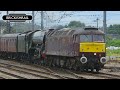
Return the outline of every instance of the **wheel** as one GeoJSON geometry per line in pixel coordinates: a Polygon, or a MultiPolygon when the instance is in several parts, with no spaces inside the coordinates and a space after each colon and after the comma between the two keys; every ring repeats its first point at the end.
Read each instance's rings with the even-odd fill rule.
{"type": "Polygon", "coordinates": [[[96,72],[99,72],[99,69],[96,69],[96,72]]]}
{"type": "Polygon", "coordinates": [[[91,68],[91,72],[95,71],[93,70],[95,69],[91,68]]]}
{"type": "Polygon", "coordinates": [[[88,69],[83,69],[84,72],[88,72],[88,69]]]}

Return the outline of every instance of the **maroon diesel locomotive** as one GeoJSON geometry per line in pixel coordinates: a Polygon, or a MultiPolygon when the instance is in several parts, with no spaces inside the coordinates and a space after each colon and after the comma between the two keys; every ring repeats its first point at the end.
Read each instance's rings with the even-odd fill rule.
{"type": "Polygon", "coordinates": [[[57,30],[42,31],[40,30],[30,31],[22,33],[14,34],[9,34],[1,35],[0,38],[0,58],[7,59],[23,60],[27,61],[26,60],[33,63],[37,63],[48,66],[54,66],[72,69],[77,70],[86,71],[91,70],[92,72],[95,68],[96,71],[99,71],[103,67],[106,62],[106,57],[105,59],[106,54],[105,43],[105,36],[104,32],[101,31],[96,28],[85,28],[77,29],[63,28],[65,29],[57,30]]]}

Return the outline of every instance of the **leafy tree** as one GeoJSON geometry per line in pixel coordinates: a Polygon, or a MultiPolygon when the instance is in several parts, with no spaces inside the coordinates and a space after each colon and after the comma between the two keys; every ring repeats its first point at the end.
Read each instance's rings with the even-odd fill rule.
{"type": "MultiPolygon", "coordinates": [[[[14,27],[10,26],[10,33],[16,33],[16,30],[12,28],[14,27]]],[[[4,34],[8,34],[9,33],[7,29],[6,28],[3,32],[4,34]]]]}
{"type": "Polygon", "coordinates": [[[66,28],[69,26],[67,25],[63,26],[66,28]]]}
{"type": "Polygon", "coordinates": [[[5,32],[4,31],[8,30],[7,29],[7,23],[5,21],[1,20],[0,20],[0,32],[1,34],[5,32]]]}
{"type": "Polygon", "coordinates": [[[120,34],[120,24],[113,24],[115,25],[110,25],[107,29],[107,33],[110,34],[120,34]]]}
{"type": "Polygon", "coordinates": [[[64,26],[62,25],[55,25],[50,28],[58,30],[64,28],[64,26]]]}
{"type": "Polygon", "coordinates": [[[59,30],[60,29],[64,28],[64,26],[60,25],[59,25],[55,28],[59,30]]]}
{"type": "Polygon", "coordinates": [[[68,27],[74,27],[72,28],[81,27],[85,27],[85,24],[80,22],[81,21],[71,21],[68,25],[68,27]]]}
{"type": "MultiPolygon", "coordinates": [[[[0,20],[0,28],[1,34],[5,34],[9,33],[7,29],[7,22],[6,22],[2,20],[0,20]]],[[[11,33],[14,33],[15,31],[15,29],[14,31],[11,25],[10,27],[11,33]]]]}
{"type": "Polygon", "coordinates": [[[106,44],[108,45],[106,46],[113,46],[120,47],[120,40],[118,39],[114,39],[116,40],[107,40],[106,44]]]}
{"type": "Polygon", "coordinates": [[[1,20],[0,21],[0,26],[6,26],[7,23],[5,21],[1,20]]]}
{"type": "MultiPolygon", "coordinates": [[[[32,23],[18,23],[20,22],[13,24],[12,26],[12,30],[16,32],[17,33],[19,33],[32,30],[32,23]]],[[[35,24],[34,26],[35,30],[41,29],[40,28],[40,26],[35,24]]]]}

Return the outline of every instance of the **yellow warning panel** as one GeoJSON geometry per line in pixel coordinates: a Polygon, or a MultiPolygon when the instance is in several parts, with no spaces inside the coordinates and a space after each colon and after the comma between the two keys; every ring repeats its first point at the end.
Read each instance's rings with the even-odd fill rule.
{"type": "Polygon", "coordinates": [[[80,43],[80,52],[105,52],[106,51],[105,48],[106,50],[105,43],[100,43],[93,42],[89,43],[80,43]]]}

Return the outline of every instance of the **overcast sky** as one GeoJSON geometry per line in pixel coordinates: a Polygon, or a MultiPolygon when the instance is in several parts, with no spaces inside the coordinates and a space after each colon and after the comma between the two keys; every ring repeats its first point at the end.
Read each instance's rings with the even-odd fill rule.
{"type": "MultiPolygon", "coordinates": [[[[81,22],[86,24],[88,27],[88,25],[95,26],[98,24],[94,21],[98,18],[99,19],[98,23],[99,27],[103,26],[103,11],[44,11],[44,24],[45,28],[47,26],[49,27],[55,25],[65,25],[69,23],[69,22],[74,20],[77,21],[81,21],[81,22]]],[[[107,11],[107,26],[109,26],[111,24],[120,24],[120,11],[107,11]]],[[[35,11],[35,24],[41,25],[39,24],[41,24],[41,20],[40,11],[35,11]]],[[[24,13],[28,15],[32,15],[32,11],[9,11],[9,13],[24,13]]],[[[0,11],[1,15],[0,13],[0,20],[2,20],[2,16],[5,15],[6,15],[6,11],[0,11]]],[[[26,22],[30,22],[32,21],[28,21],[26,22]]]]}

